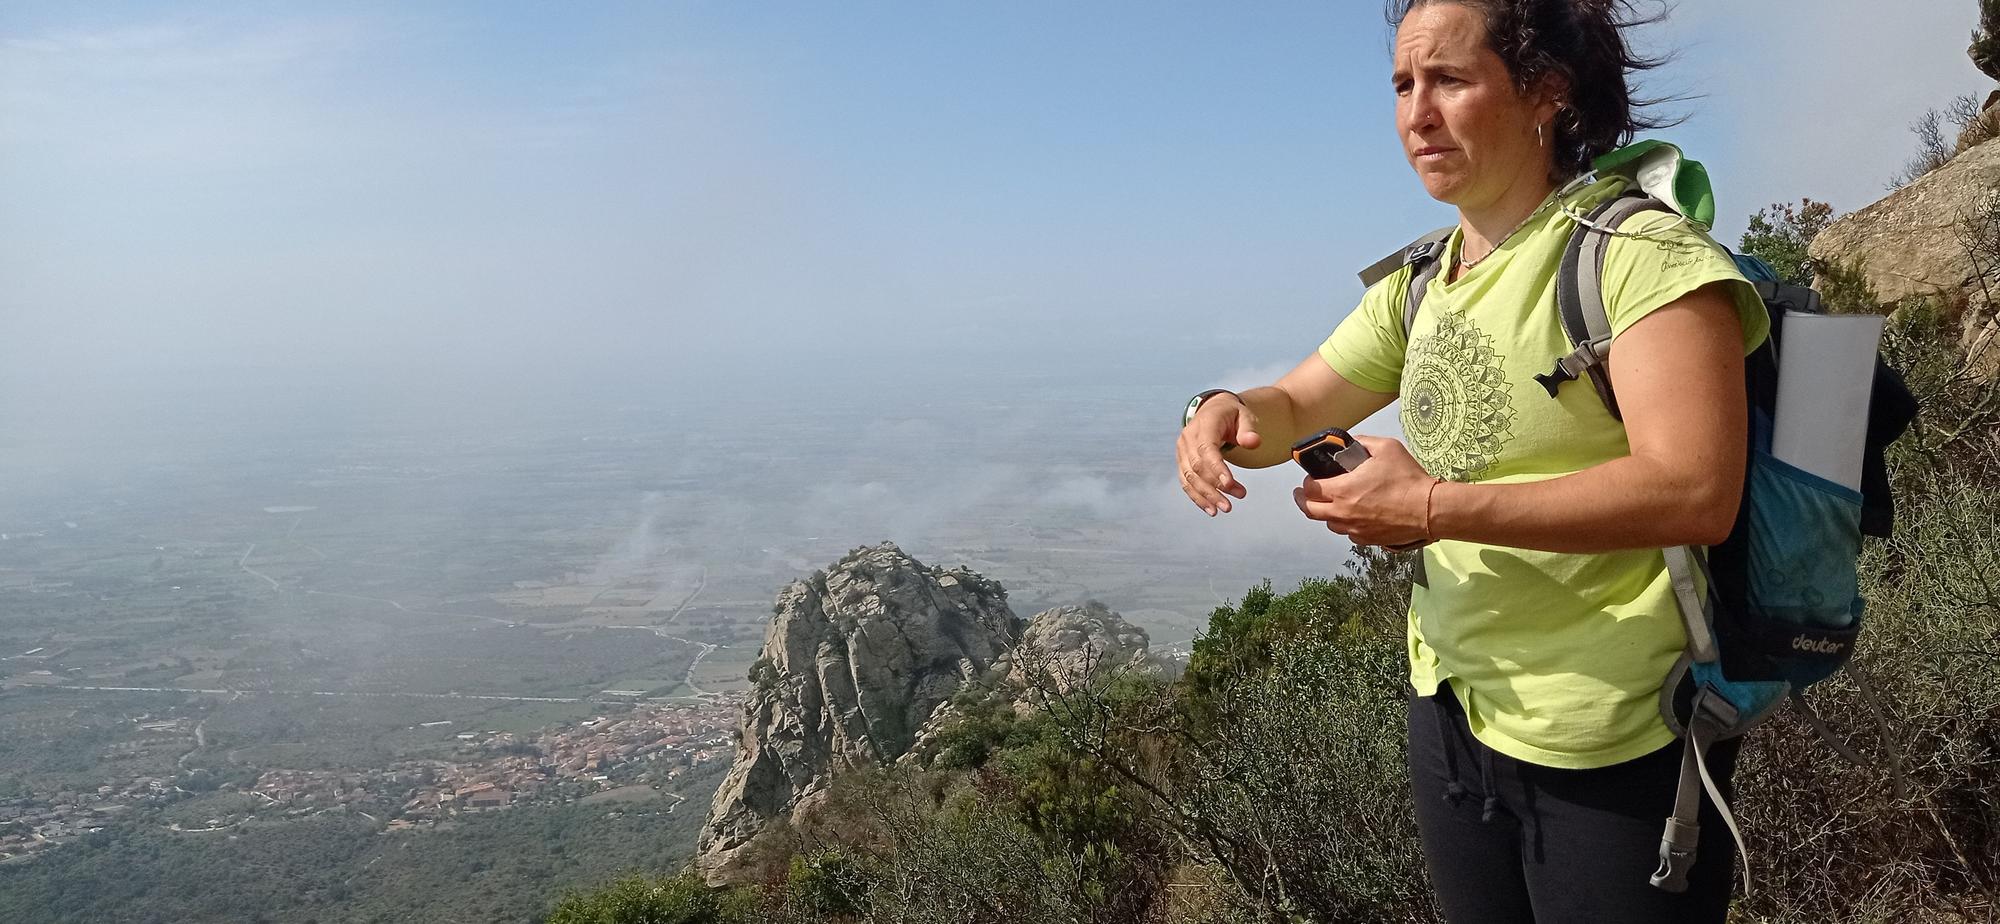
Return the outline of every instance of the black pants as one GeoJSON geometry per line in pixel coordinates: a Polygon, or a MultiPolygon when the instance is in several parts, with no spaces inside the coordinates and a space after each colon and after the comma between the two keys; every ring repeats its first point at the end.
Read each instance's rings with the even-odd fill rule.
{"type": "MultiPolygon", "coordinates": [[[[1452,924],[1721,924],[1725,919],[1737,860],[1733,842],[1716,809],[1704,798],[1698,854],[1686,893],[1672,894],[1651,886],[1664,822],[1671,811],[1679,775],[1681,742],[1621,764],[1590,770],[1555,769],[1519,761],[1492,751],[1471,736],[1458,700],[1442,685],[1437,696],[1410,698],[1410,760],[1417,819],[1427,863],[1445,919],[1452,924]]],[[[1709,767],[1729,797],[1738,741],[1719,742],[1709,749],[1709,767]]]]}

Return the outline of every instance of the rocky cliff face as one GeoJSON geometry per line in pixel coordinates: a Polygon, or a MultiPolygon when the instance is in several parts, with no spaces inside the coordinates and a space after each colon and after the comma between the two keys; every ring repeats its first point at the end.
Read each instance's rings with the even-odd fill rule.
{"type": "MultiPolygon", "coordinates": [[[[1814,237],[1809,253],[1817,261],[1855,266],[1885,304],[1913,296],[1936,296],[1959,315],[1961,344],[1973,358],[1972,371],[1989,378],[2000,374],[2000,352],[1992,346],[2000,337],[2000,231],[2000,139],[1961,150],[1950,161],[1876,203],[1838,219],[1814,237]]],[[[1990,109],[1987,117],[2000,118],[2000,113],[1990,109]]]]}
{"type": "Polygon", "coordinates": [[[848,770],[924,761],[939,732],[957,719],[951,699],[970,688],[1024,712],[1032,709],[1030,688],[1066,690],[1098,671],[1113,669],[1173,670],[1149,652],[1147,633],[1096,601],[1046,610],[1024,623],[1011,613],[1002,586],[966,569],[927,568],[890,543],[854,551],[825,571],[789,585],[780,593],[762,651],[750,673],[757,686],[747,703],[734,763],[715,797],[697,849],[696,867],[711,884],[739,881],[762,874],[753,840],[780,817],[799,821],[814,813],[835,776],[848,770]]]}
{"type": "Polygon", "coordinates": [[[718,791],[699,842],[696,866],[712,883],[741,878],[745,847],[769,821],[809,804],[841,770],[889,764],[910,749],[925,721],[968,680],[981,676],[1018,642],[1025,626],[1009,609],[1001,585],[966,569],[927,568],[890,543],[854,551],[827,570],[783,588],[760,656],[750,674],[757,687],[748,701],[734,765],[718,791]]]}
{"type": "Polygon", "coordinates": [[[1817,235],[1810,248],[1812,258],[1825,262],[1858,262],[1868,281],[1885,303],[1912,296],[1960,293],[1976,283],[1977,273],[1973,255],[1960,237],[1964,221],[1987,211],[2000,187],[2000,142],[1989,142],[1961,152],[1944,165],[1869,206],[1839,218],[1817,235]]]}
{"type": "MultiPolygon", "coordinates": [[[[1044,695],[1065,693],[1108,671],[1143,671],[1174,677],[1182,667],[1179,662],[1159,657],[1149,650],[1149,634],[1095,600],[1084,604],[1051,608],[1030,618],[1017,646],[997,660],[991,680],[970,691],[978,694],[977,703],[1007,703],[1017,715],[1026,716],[1036,711],[1044,695]]],[[[907,765],[927,766],[937,756],[942,734],[963,718],[959,697],[941,704],[919,732],[917,739],[898,762],[907,765]]]]}

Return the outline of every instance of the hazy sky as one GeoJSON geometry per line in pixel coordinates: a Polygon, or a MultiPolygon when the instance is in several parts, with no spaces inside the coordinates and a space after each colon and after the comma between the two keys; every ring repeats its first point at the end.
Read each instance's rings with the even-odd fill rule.
{"type": "MultiPolygon", "coordinates": [[[[470,368],[596,373],[701,362],[772,378],[849,357],[1112,358],[1129,365],[1172,354],[1211,373],[1303,357],[1359,295],[1352,271],[1447,216],[1409,175],[1392,135],[1386,30],[1376,2],[1220,4],[1100,3],[241,4],[13,2],[0,16],[0,385],[142,379],[164,370],[443,375],[470,368]]],[[[1726,243],[1759,205],[1811,195],[1848,210],[1874,200],[1913,148],[1907,124],[1954,95],[1991,89],[1964,57],[1974,0],[1687,0],[1647,43],[1683,52],[1652,89],[1698,94],[1671,137],[1712,168],[1726,243]]]]}

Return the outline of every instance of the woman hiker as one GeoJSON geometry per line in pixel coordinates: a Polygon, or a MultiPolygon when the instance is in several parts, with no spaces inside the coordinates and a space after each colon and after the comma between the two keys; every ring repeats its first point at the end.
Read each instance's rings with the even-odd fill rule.
{"type": "MultiPolygon", "coordinates": [[[[1767,336],[1766,310],[1724,251],[1687,222],[1635,219],[1607,241],[1601,287],[1617,346],[1609,371],[1623,419],[1613,417],[1587,382],[1551,396],[1534,377],[1570,350],[1557,313],[1557,267],[1578,215],[1616,191],[1615,181],[1565,189],[1592,161],[1658,124],[1639,115],[1626,77],[1655,63],[1636,57],[1623,32],[1638,20],[1624,0],[1398,0],[1391,5],[1397,140],[1427,194],[1456,208],[1458,220],[1408,336],[1403,321],[1409,266],[1376,283],[1315,352],[1271,386],[1210,394],[1196,403],[1176,444],[1181,485],[1192,502],[1213,517],[1247,495],[1231,469],[1286,463],[1293,441],[1330,426],[1350,428],[1399,397],[1406,439],[1358,436],[1372,457],[1346,476],[1307,480],[1293,495],[1299,510],[1355,543],[1394,547],[1427,541],[1408,616],[1410,770],[1421,842],[1445,918],[1453,924],[1723,922],[1732,887],[1733,843],[1706,804],[1698,859],[1685,893],[1650,886],[1683,750],[1658,713],[1661,686],[1687,641],[1660,549],[1720,542],[1733,527],[1747,449],[1743,357],[1767,336]]],[[[1723,786],[1734,766],[1734,741],[1709,752],[1723,786]]]]}

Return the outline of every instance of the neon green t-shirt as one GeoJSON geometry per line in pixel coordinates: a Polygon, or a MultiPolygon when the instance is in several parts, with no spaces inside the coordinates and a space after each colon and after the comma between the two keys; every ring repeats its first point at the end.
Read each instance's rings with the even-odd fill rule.
{"type": "MultiPolygon", "coordinates": [[[[1646,754],[1674,740],[1657,712],[1662,681],[1685,646],[1685,633],[1659,550],[1566,554],[1442,540],[1423,549],[1426,585],[1414,589],[1408,619],[1411,680],[1420,695],[1431,695],[1445,679],[1461,700],[1475,736],[1498,752],[1539,765],[1576,769],[1606,766],[1646,754]]],[[[1401,319],[1410,272],[1407,267],[1373,286],[1318,350],[1331,369],[1361,388],[1400,395],[1402,426],[1411,451],[1427,471],[1457,482],[1525,483],[1566,475],[1630,453],[1624,426],[1607,412],[1587,379],[1565,385],[1554,399],[1533,379],[1570,350],[1559,320],[1555,290],[1560,259],[1574,222],[1551,206],[1535,216],[1489,257],[1448,285],[1442,273],[1431,284],[1408,339],[1401,319]]],[[[1625,230],[1672,227],[1608,241],[1601,289],[1614,336],[1653,311],[1713,281],[1731,281],[1747,354],[1768,335],[1768,317],[1758,297],[1724,250],[1700,231],[1655,212],[1628,220],[1625,230]]],[[[1625,181],[1611,178],[1574,193],[1565,201],[1580,212],[1623,188],[1625,181]]],[[[1461,244],[1457,231],[1447,243],[1446,267],[1461,244]]]]}

